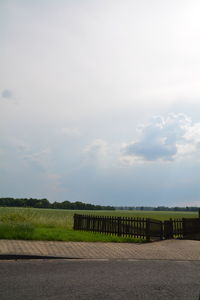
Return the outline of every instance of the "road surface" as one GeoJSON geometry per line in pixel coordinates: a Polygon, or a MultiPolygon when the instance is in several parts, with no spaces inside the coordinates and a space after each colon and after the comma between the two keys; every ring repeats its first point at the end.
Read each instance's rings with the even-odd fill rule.
{"type": "Polygon", "coordinates": [[[163,299],[198,300],[200,292],[200,261],[182,261],[120,260],[48,260],[4,260],[0,261],[0,300],[19,299],[80,299],[90,300],[107,299],[117,299],[152,300],[163,299]]]}

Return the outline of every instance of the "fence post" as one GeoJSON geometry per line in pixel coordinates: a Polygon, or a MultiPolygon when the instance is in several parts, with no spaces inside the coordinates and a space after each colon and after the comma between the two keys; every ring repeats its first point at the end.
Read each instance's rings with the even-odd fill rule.
{"type": "Polygon", "coordinates": [[[173,221],[171,217],[169,221],[170,223],[170,238],[173,238],[173,221]]]}
{"type": "Polygon", "coordinates": [[[164,237],[165,239],[169,239],[173,238],[173,221],[170,217],[170,220],[165,220],[164,223],[164,237]]]}
{"type": "Polygon", "coordinates": [[[164,235],[163,232],[164,234],[163,229],[163,223],[164,222],[160,221],[160,226],[161,224],[160,229],[161,227],[160,234],[160,240],[162,240],[164,235]]]}
{"type": "Polygon", "coordinates": [[[182,218],[182,230],[183,238],[185,238],[187,234],[186,226],[186,222],[185,218],[182,218]]]}
{"type": "Polygon", "coordinates": [[[146,220],[146,239],[149,243],[150,239],[150,220],[148,217],[146,220]]]}
{"type": "Polygon", "coordinates": [[[76,230],[77,228],[77,223],[76,225],[77,221],[77,216],[78,215],[74,214],[74,220],[73,229],[76,230]]]}
{"type": "Polygon", "coordinates": [[[116,218],[118,219],[118,236],[121,236],[121,217],[116,218]]]}

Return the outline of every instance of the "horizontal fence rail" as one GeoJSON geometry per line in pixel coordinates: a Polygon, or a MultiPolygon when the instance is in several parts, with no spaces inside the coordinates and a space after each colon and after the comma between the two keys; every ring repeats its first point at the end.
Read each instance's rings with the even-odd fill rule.
{"type": "Polygon", "coordinates": [[[78,230],[89,231],[128,237],[140,238],[144,239],[148,241],[152,240],[156,240],[176,238],[193,238],[199,236],[200,238],[200,218],[192,218],[172,219],[163,221],[148,218],[120,217],[98,216],[74,214],[74,230],[78,230]]]}

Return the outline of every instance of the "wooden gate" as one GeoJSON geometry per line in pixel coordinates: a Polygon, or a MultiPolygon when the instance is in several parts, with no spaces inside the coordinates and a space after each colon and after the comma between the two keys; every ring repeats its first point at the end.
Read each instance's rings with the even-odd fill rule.
{"type": "Polygon", "coordinates": [[[182,224],[183,238],[186,239],[200,239],[200,218],[183,218],[182,220],[182,224]]]}
{"type": "Polygon", "coordinates": [[[163,226],[162,221],[153,219],[149,219],[148,217],[147,222],[147,234],[148,240],[161,240],[163,237],[163,226]]]}
{"type": "Polygon", "coordinates": [[[165,239],[169,239],[173,238],[173,221],[171,220],[166,220],[164,221],[163,230],[163,236],[165,239]]]}

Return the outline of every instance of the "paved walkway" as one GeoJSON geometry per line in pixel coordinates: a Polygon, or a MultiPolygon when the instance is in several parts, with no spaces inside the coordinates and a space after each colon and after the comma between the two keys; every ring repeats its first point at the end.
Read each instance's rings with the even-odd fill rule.
{"type": "Polygon", "coordinates": [[[145,243],[141,244],[133,243],[106,243],[68,242],[38,241],[8,240],[0,240],[0,256],[5,255],[20,255],[51,256],[67,258],[97,259],[147,259],[152,260],[156,259],[165,260],[200,260],[200,241],[184,240],[168,240],[151,243],[145,243]]]}

